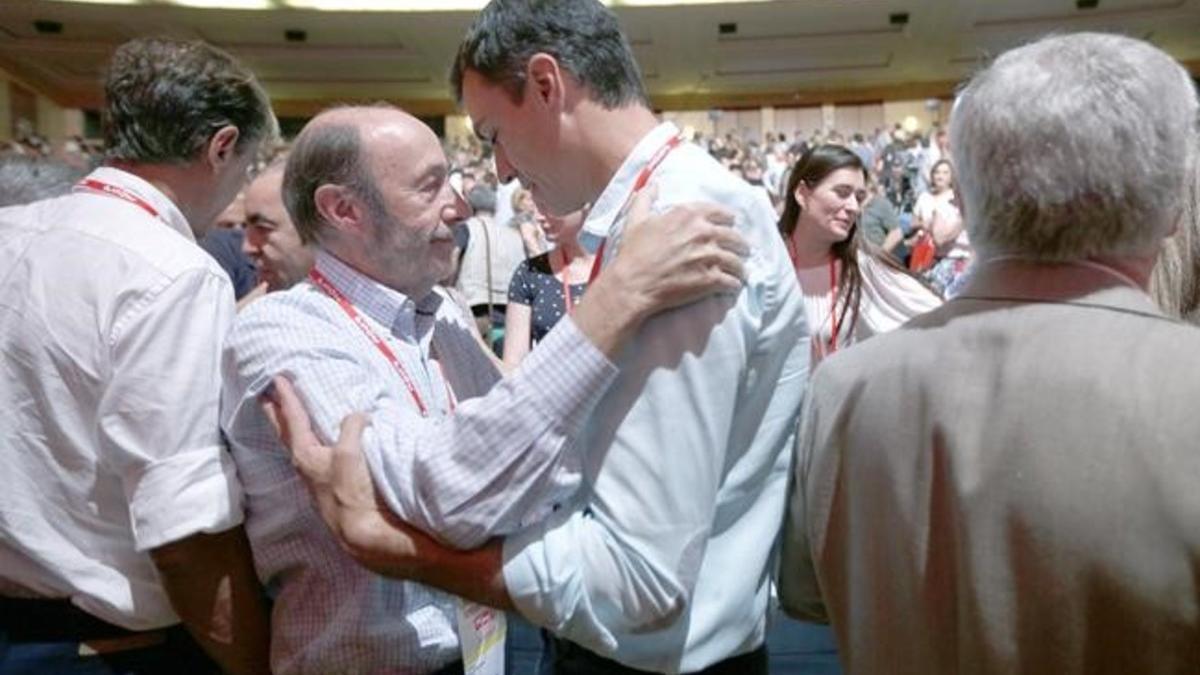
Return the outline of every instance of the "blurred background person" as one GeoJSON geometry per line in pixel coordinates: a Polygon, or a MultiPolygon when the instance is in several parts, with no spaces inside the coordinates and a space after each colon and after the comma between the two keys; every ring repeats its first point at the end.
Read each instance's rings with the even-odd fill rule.
{"type": "Polygon", "coordinates": [[[264,293],[288,288],[305,278],[314,264],[315,252],[302,241],[288,214],[283,198],[282,187],[286,158],[279,158],[254,179],[244,192],[246,216],[244,252],[253,262],[257,271],[257,280],[264,293]]]}
{"type": "Polygon", "coordinates": [[[883,193],[882,187],[876,179],[868,176],[866,202],[861,208],[859,227],[862,237],[871,245],[890,255],[902,264],[906,261],[908,251],[903,241],[904,235],[900,220],[900,215],[883,193]]]}
{"type": "Polygon", "coordinates": [[[70,192],[72,186],[84,176],[86,172],[60,160],[32,155],[0,154],[0,208],[24,204],[62,195],[70,192]]]}
{"type": "Polygon", "coordinates": [[[257,284],[257,274],[253,261],[243,252],[245,218],[244,192],[239,192],[230,204],[218,215],[199,242],[200,246],[215,259],[230,279],[233,287],[235,300],[239,302],[254,290],[257,284]]]}
{"type": "Polygon", "coordinates": [[[941,159],[933,164],[929,177],[929,189],[918,197],[913,210],[913,243],[910,269],[924,273],[925,277],[939,292],[944,293],[965,270],[972,256],[972,252],[959,204],[953,178],[953,167],[949,159],[941,159]]]}
{"type": "Polygon", "coordinates": [[[525,248],[520,234],[513,227],[497,225],[494,218],[495,204],[495,191],[486,185],[478,184],[465,197],[474,214],[466,220],[466,246],[460,260],[456,286],[470,308],[479,332],[497,356],[503,354],[505,315],[509,284],[517,267],[525,257],[525,248]]]}
{"type": "Polygon", "coordinates": [[[579,243],[578,237],[586,212],[582,209],[562,217],[544,216],[542,225],[546,240],[553,245],[552,250],[520,262],[511,278],[506,314],[503,359],[505,364],[515,368],[525,356],[584,295],[595,260],[595,255],[585,250],[579,243]]]}
{"type": "MultiPolygon", "coordinates": [[[[548,249],[548,245],[544,237],[541,222],[541,215],[535,205],[530,192],[522,187],[512,193],[511,203],[512,207],[512,219],[509,224],[518,230],[524,247],[526,257],[531,257],[542,254],[548,249]]],[[[515,179],[509,183],[517,183],[515,179]]]]}

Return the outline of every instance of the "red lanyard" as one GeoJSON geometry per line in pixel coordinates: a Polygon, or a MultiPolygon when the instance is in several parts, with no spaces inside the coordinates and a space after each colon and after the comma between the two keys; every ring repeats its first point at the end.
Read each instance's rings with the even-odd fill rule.
{"type": "MultiPolygon", "coordinates": [[[[683,139],[681,135],[675,135],[658,149],[636,177],[630,193],[623,204],[617,215],[617,219],[627,210],[638,192],[645,187],[654,172],[670,152],[680,145],[683,139]]],[[[589,284],[594,282],[600,271],[603,259],[606,242],[606,238],[600,244],[596,252],[596,257],[589,278],[589,284]]]]}
{"type": "MultiPolygon", "coordinates": [[[[321,273],[314,267],[309,274],[309,279],[330,297],[334,299],[351,320],[367,337],[395,369],[417,406],[422,417],[429,417],[428,410],[416,387],[412,378],[389,347],[377,334],[343,294],[321,273]]],[[[446,388],[451,413],[455,407],[454,396],[443,376],[443,383],[446,388]]]]}
{"type": "Polygon", "coordinates": [[[567,314],[571,314],[573,310],[574,306],[569,278],[569,261],[565,249],[561,248],[559,249],[561,261],[562,284],[565,310],[567,314]]]}
{"type": "Polygon", "coordinates": [[[86,178],[77,183],[76,187],[89,190],[101,194],[114,197],[135,205],[154,217],[159,218],[159,213],[154,207],[134,193],[124,188],[92,178],[86,178]]]}
{"type": "Polygon", "coordinates": [[[839,317],[837,311],[837,303],[838,289],[835,259],[831,255],[829,263],[830,285],[831,289],[830,294],[830,314],[832,325],[832,331],[829,342],[829,353],[836,352],[840,326],[839,317]]]}

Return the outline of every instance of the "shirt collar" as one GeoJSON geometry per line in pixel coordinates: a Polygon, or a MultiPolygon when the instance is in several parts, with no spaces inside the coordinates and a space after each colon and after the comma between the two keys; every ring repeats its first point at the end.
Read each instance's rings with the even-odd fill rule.
{"type": "Polygon", "coordinates": [[[172,200],[149,182],[134,174],[112,167],[99,167],[90,173],[86,178],[119,187],[132,193],[157,211],[158,218],[173,230],[177,231],[191,241],[195,242],[195,235],[186,218],[172,200]]]}
{"type": "Polygon", "coordinates": [[[973,266],[973,271],[962,292],[954,299],[986,299],[1025,302],[1055,302],[1107,307],[1112,309],[1159,316],[1163,315],[1147,293],[1124,280],[1119,272],[1105,270],[1102,266],[1084,262],[1074,263],[1070,262],[1056,263],[1026,260],[980,261],[973,266]]]}
{"type": "Polygon", "coordinates": [[[592,206],[583,227],[584,232],[600,237],[607,237],[616,217],[628,198],[639,173],[649,162],[657,151],[673,137],[679,134],[678,128],[671,122],[663,122],[647,133],[635,146],[592,206]]]}
{"type": "Polygon", "coordinates": [[[339,291],[343,294],[356,309],[390,330],[392,334],[402,339],[421,340],[428,338],[428,330],[433,324],[432,318],[436,313],[441,303],[441,296],[432,292],[415,303],[406,295],[363,274],[323,249],[318,249],[314,266],[339,291]]]}

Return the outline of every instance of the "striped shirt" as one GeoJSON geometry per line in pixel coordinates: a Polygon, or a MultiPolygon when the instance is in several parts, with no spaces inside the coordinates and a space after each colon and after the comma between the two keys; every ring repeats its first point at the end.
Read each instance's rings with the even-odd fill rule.
{"type": "Polygon", "coordinates": [[[287,456],[262,414],[257,400],[275,374],[287,375],[303,399],[319,435],[326,441],[336,438],[341,419],[353,411],[369,412],[372,423],[363,436],[364,451],[375,482],[391,508],[403,519],[456,547],[470,548],[542,517],[579,486],[581,462],[573,438],[615,377],[615,368],[568,320],[546,340],[546,347],[509,377],[502,380],[455,305],[434,292],[417,302],[368,278],[324,251],[317,255],[317,269],[344,295],[404,367],[430,415],[423,417],[398,372],[334,300],[309,282],[258,300],[239,315],[225,349],[222,418],[247,495],[246,523],[259,575],[273,596],[272,670],[277,673],[427,673],[459,658],[454,598],[411,582],[387,579],[364,570],[347,556],[323,526],[287,456]]]}

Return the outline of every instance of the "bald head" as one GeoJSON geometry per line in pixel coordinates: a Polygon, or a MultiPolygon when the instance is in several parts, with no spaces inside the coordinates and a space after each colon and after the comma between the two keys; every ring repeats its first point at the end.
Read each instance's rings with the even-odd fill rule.
{"type": "Polygon", "coordinates": [[[440,149],[436,136],[419,119],[390,105],[338,107],[322,112],[307,124],[297,138],[288,158],[283,181],[284,200],[292,220],[303,241],[310,243],[317,241],[325,222],[315,202],[315,193],[322,185],[338,185],[353,191],[371,208],[381,211],[384,203],[375,179],[382,164],[397,164],[414,148],[432,144],[440,149]]]}
{"type": "Polygon", "coordinates": [[[468,216],[470,210],[449,184],[447,161],[437,137],[418,119],[390,106],[336,108],[318,115],[300,134],[288,159],[283,185],[286,205],[297,230],[305,242],[314,242],[358,271],[413,298],[424,297],[438,280],[446,277],[452,268],[454,241],[450,226],[468,216]]]}

